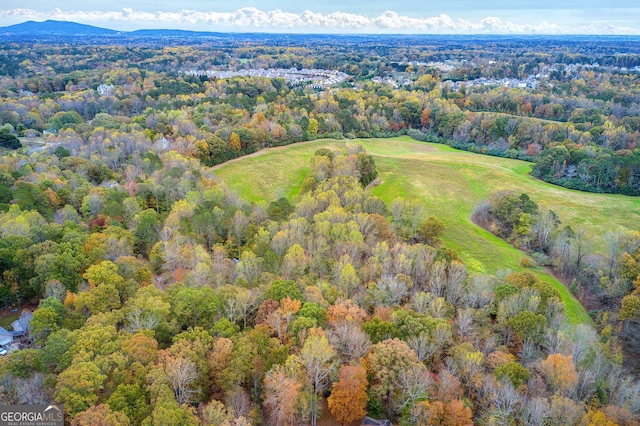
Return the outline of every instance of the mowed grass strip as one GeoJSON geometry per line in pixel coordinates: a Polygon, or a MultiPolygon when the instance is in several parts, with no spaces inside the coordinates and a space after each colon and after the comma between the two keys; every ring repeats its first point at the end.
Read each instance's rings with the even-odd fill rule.
{"type": "MultiPolygon", "coordinates": [[[[362,143],[374,157],[382,183],[371,190],[387,203],[398,197],[419,199],[425,204],[427,216],[433,216],[444,222],[446,227],[443,239],[445,245],[459,252],[473,270],[490,272],[522,270],[519,262],[525,255],[504,241],[471,223],[469,218],[475,205],[496,191],[506,189],[527,193],[540,205],[555,211],[564,225],[584,227],[592,250],[603,253],[606,249],[604,235],[608,232],[637,230],[640,222],[640,198],[608,194],[595,194],[570,190],[540,181],[528,175],[533,164],[521,161],[494,157],[457,150],[444,145],[419,142],[407,137],[390,139],[336,140],[320,140],[270,149],[216,167],[216,175],[247,201],[263,204],[283,196],[293,201],[299,192],[302,181],[309,170],[309,159],[321,146],[343,152],[349,144],[362,143]]],[[[590,318],[584,309],[562,284],[542,270],[536,270],[539,277],[553,285],[561,293],[570,324],[590,322],[590,318]]]]}

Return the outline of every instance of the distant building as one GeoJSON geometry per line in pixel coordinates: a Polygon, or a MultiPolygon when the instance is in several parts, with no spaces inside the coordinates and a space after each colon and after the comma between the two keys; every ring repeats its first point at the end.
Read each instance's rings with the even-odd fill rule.
{"type": "Polygon", "coordinates": [[[103,96],[110,95],[113,91],[115,87],[112,85],[101,84],[96,89],[99,94],[103,96]]]}
{"type": "Polygon", "coordinates": [[[188,75],[205,76],[212,78],[223,78],[242,77],[246,76],[251,77],[282,78],[291,86],[298,86],[315,85],[317,89],[341,83],[349,79],[351,77],[344,72],[333,70],[310,69],[304,68],[299,70],[296,68],[287,68],[289,69],[278,68],[258,69],[241,69],[236,71],[224,70],[190,70],[183,72],[188,75]]]}

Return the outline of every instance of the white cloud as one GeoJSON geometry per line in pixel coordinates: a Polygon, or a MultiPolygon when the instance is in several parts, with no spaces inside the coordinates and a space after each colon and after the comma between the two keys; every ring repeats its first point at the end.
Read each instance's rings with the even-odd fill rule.
{"type": "Polygon", "coordinates": [[[124,30],[147,28],[175,28],[195,30],[228,31],[298,32],[327,33],[336,32],[347,33],[419,33],[452,34],[619,34],[640,35],[640,27],[623,27],[611,25],[601,26],[570,26],[544,22],[518,24],[498,17],[490,16],[475,22],[463,19],[455,19],[445,14],[426,18],[405,16],[392,11],[387,11],[376,17],[350,13],[336,12],[325,14],[307,10],[299,14],[279,10],[265,11],[251,7],[244,7],[232,12],[207,12],[188,10],[173,12],[160,11],[153,13],[126,8],[120,11],[68,11],[57,8],[47,12],[43,12],[30,9],[16,9],[0,10],[0,22],[6,25],[27,20],[42,20],[51,19],[77,22],[124,30]]]}

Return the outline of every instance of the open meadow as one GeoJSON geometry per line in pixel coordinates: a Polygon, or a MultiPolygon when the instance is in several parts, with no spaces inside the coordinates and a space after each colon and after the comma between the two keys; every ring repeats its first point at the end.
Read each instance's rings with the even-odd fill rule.
{"type": "MultiPolygon", "coordinates": [[[[606,246],[604,237],[606,233],[636,229],[640,221],[640,198],[608,194],[596,194],[570,190],[540,181],[528,175],[531,163],[456,150],[444,145],[420,142],[407,137],[390,139],[320,140],[264,150],[217,167],[216,174],[247,201],[273,200],[284,196],[294,201],[304,177],[309,172],[309,161],[316,149],[324,147],[339,151],[345,150],[348,144],[362,143],[375,160],[381,183],[373,188],[372,192],[389,204],[396,197],[416,198],[424,202],[427,216],[433,216],[445,223],[446,229],[442,238],[446,246],[458,251],[471,269],[493,273],[503,270],[520,270],[520,261],[525,254],[471,222],[470,215],[476,204],[498,190],[509,189],[529,194],[536,202],[556,212],[564,225],[586,227],[586,239],[591,242],[591,250],[605,253],[606,246]]],[[[537,274],[562,292],[569,319],[572,323],[588,321],[586,312],[561,283],[540,269],[537,274]]]]}

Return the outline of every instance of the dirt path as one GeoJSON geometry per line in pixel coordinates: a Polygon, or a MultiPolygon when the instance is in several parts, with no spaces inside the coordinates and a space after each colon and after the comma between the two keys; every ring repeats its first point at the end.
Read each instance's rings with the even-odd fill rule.
{"type": "Polygon", "coordinates": [[[550,266],[546,265],[547,266],[543,266],[543,268],[548,274],[552,276],[557,280],[562,283],[565,287],[570,288],[571,284],[571,280],[568,279],[568,278],[561,274],[555,269],[550,266]]]}

